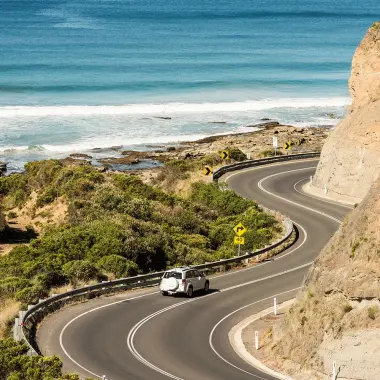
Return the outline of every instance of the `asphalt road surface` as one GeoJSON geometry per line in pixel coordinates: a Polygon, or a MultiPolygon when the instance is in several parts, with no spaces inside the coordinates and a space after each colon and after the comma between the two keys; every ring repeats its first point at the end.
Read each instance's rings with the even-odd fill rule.
{"type": "Polygon", "coordinates": [[[79,373],[84,377],[100,378],[104,374],[110,380],[150,380],[154,379],[217,380],[275,379],[250,366],[235,353],[229,344],[228,333],[231,328],[247,316],[271,306],[275,295],[279,303],[294,297],[300,287],[311,264],[320,251],[337,229],[342,218],[350,211],[348,207],[325,201],[302,194],[301,186],[315,171],[317,160],[307,160],[254,168],[228,174],[223,178],[231,188],[243,196],[257,200],[260,204],[289,216],[297,225],[299,232],[298,242],[273,260],[251,268],[226,273],[212,278],[210,294],[189,299],[181,297],[164,297],[154,288],[101,299],[70,307],[47,318],[42,324],[38,333],[38,342],[43,354],[56,354],[63,359],[65,370],[79,373]]]}

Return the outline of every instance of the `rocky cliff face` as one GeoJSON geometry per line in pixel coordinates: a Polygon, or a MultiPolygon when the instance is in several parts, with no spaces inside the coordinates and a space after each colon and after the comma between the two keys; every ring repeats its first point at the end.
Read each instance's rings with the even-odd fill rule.
{"type": "Polygon", "coordinates": [[[321,189],[326,185],[329,196],[344,198],[353,202],[358,202],[364,198],[373,182],[379,177],[380,169],[380,21],[372,25],[356,51],[353,60],[351,77],[349,83],[352,102],[349,113],[330,135],[323,148],[321,158],[313,183],[314,187],[321,189]]]}
{"type": "MultiPolygon", "coordinates": [[[[296,301],[278,329],[276,340],[270,348],[285,368],[287,360],[303,368],[313,368],[319,373],[330,373],[333,359],[339,364],[341,378],[375,380],[379,379],[380,363],[378,356],[380,349],[380,225],[378,214],[380,214],[380,178],[372,186],[364,200],[347,218],[315,262],[309,273],[304,292],[299,294],[296,301]]],[[[298,379],[303,377],[293,376],[298,379]]]]}

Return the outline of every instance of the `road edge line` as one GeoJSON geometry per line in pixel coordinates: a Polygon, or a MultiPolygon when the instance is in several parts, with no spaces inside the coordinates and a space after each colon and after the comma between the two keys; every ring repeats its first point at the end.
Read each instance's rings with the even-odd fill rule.
{"type": "MultiPolygon", "coordinates": [[[[248,325],[265,316],[269,314],[273,313],[273,307],[270,307],[243,320],[233,327],[230,331],[228,335],[231,346],[238,356],[242,359],[247,363],[257,369],[267,374],[275,377],[281,380],[293,380],[290,376],[285,375],[268,367],[246,350],[242,337],[242,332],[248,325]]],[[[284,302],[277,306],[277,309],[280,310],[293,304],[295,300],[295,298],[284,302]]]]}

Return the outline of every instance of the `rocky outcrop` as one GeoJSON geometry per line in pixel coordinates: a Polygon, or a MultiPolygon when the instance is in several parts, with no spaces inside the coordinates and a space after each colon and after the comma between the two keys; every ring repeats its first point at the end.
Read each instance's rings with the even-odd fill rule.
{"type": "Polygon", "coordinates": [[[345,198],[357,203],[364,198],[374,181],[379,177],[380,169],[380,21],[372,25],[356,51],[353,60],[351,77],[349,83],[350,91],[352,98],[352,104],[346,117],[329,136],[323,148],[321,158],[313,183],[314,187],[322,189],[326,186],[329,195],[334,198],[345,198]]]}
{"type": "MultiPolygon", "coordinates": [[[[318,373],[330,373],[333,358],[340,368],[342,378],[377,380],[380,369],[380,363],[378,359],[380,330],[380,289],[379,285],[380,271],[380,224],[378,216],[380,212],[380,178],[372,186],[368,194],[358,207],[354,209],[324,249],[309,272],[305,285],[306,289],[299,294],[296,301],[277,330],[274,341],[267,349],[270,355],[275,355],[278,368],[284,371],[295,366],[301,373],[300,364],[304,370],[313,369],[318,373]],[[355,348],[351,345],[355,341],[355,348]]],[[[299,373],[294,379],[305,379],[299,373]]]]}

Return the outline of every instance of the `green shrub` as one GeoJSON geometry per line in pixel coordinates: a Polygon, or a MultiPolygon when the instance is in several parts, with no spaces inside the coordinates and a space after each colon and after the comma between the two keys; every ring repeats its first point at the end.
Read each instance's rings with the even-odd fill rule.
{"type": "Polygon", "coordinates": [[[72,283],[78,280],[83,281],[88,281],[97,277],[98,273],[97,269],[94,264],[89,261],[85,260],[74,260],[76,261],[71,261],[65,264],[62,269],[65,276],[69,278],[72,283]]]}
{"type": "Polygon", "coordinates": [[[30,286],[30,281],[26,279],[22,278],[14,277],[8,277],[3,280],[0,280],[0,296],[4,296],[9,297],[13,296],[19,291],[25,288],[30,286]]]}
{"type": "Polygon", "coordinates": [[[36,205],[38,208],[51,203],[58,197],[58,190],[52,187],[48,187],[42,194],[38,196],[36,201],[36,205]]]}
{"type": "Polygon", "coordinates": [[[138,274],[138,268],[137,264],[120,256],[116,255],[108,255],[110,256],[105,256],[100,259],[97,264],[99,268],[113,274],[117,278],[133,276],[138,274]]]}
{"type": "Polygon", "coordinates": [[[16,212],[12,211],[9,211],[7,215],[8,219],[14,219],[18,217],[16,216],[18,216],[16,212]]]}
{"type": "Polygon", "coordinates": [[[196,203],[200,203],[208,207],[217,211],[222,216],[238,215],[244,212],[250,207],[257,207],[256,203],[247,199],[238,196],[235,192],[230,190],[220,191],[216,184],[207,184],[198,182],[193,184],[192,183],[191,196],[191,200],[196,203]]]}
{"type": "Polygon", "coordinates": [[[23,342],[17,342],[11,339],[7,339],[3,340],[0,340],[0,379],[5,380],[79,380],[79,376],[72,374],[62,374],[62,363],[59,358],[55,356],[51,357],[39,356],[27,356],[28,346],[23,342]]]}
{"type": "MultiPolygon", "coordinates": [[[[273,149],[268,149],[263,151],[260,153],[260,157],[271,157],[275,156],[275,149],[271,148],[273,149]]],[[[283,155],[283,152],[277,149],[276,152],[276,156],[280,156],[283,155]]]]}
{"type": "Polygon", "coordinates": [[[377,316],[378,312],[378,307],[376,306],[372,306],[367,309],[368,317],[373,320],[375,320],[377,316]]]}
{"type": "Polygon", "coordinates": [[[350,312],[351,310],[352,312],[353,307],[348,303],[343,306],[343,311],[346,313],[350,312]]]}
{"type": "Polygon", "coordinates": [[[40,286],[36,285],[34,286],[26,287],[18,291],[15,295],[16,300],[17,300],[25,304],[34,304],[38,303],[39,299],[43,298],[47,296],[47,292],[40,286]]]}
{"type": "Polygon", "coordinates": [[[247,160],[247,155],[242,152],[239,148],[228,148],[230,149],[226,149],[229,151],[230,157],[232,160],[239,161],[243,161],[247,160]]]}

